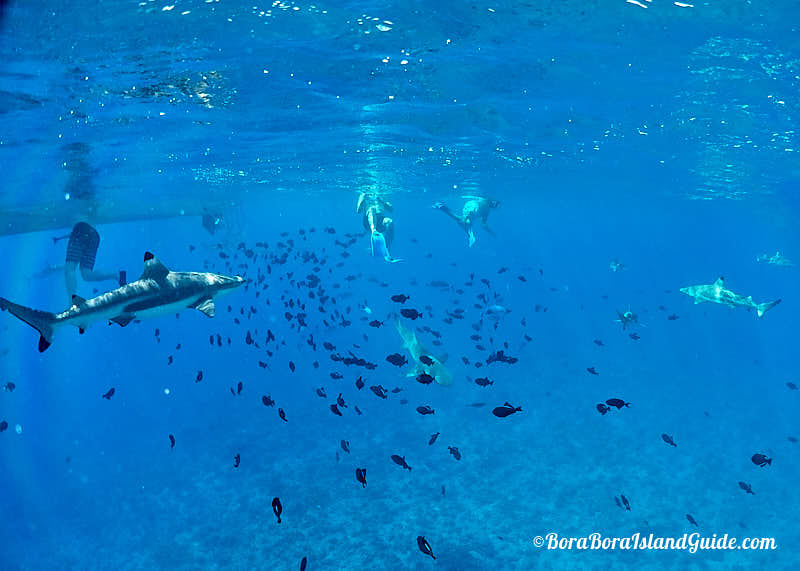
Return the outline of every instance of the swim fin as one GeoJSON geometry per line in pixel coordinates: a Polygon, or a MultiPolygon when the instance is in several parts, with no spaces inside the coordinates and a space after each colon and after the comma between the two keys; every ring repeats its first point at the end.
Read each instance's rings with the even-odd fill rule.
{"type": "Polygon", "coordinates": [[[381,257],[386,261],[390,263],[395,263],[403,260],[392,258],[388,250],[385,239],[382,233],[378,232],[373,232],[371,235],[371,252],[373,257],[381,257]]]}

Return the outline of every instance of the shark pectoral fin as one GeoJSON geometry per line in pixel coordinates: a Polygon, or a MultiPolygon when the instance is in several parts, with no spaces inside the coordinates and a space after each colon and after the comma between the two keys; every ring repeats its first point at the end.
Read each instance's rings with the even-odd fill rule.
{"type": "Polygon", "coordinates": [[[86,300],[80,296],[76,295],[72,295],[72,296],[71,300],[73,305],[77,306],[83,304],[86,300]]]}
{"type": "Polygon", "coordinates": [[[162,282],[169,272],[169,269],[165,266],[150,252],[146,252],[144,255],[144,269],[140,279],[152,279],[157,282],[162,282]]]}
{"type": "Polygon", "coordinates": [[[215,316],[215,305],[213,299],[207,298],[196,305],[196,309],[206,315],[207,317],[212,318],[215,316]]]}
{"type": "Polygon", "coordinates": [[[108,320],[111,322],[116,323],[122,327],[127,326],[130,322],[134,320],[135,316],[130,314],[123,314],[108,320]]]}

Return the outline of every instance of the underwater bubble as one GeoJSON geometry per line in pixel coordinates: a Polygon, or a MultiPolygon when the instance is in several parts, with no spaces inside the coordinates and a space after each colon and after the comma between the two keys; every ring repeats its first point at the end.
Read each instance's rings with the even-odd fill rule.
{"type": "Polygon", "coordinates": [[[22,434],[23,429],[21,425],[19,424],[18,423],[15,427],[15,430],[18,435],[21,434],[22,434]]]}

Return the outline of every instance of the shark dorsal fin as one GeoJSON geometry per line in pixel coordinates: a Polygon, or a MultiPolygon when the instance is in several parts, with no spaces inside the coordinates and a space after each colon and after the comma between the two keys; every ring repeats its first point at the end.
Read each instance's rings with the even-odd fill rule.
{"type": "Polygon", "coordinates": [[[140,279],[152,279],[158,282],[163,280],[169,272],[169,269],[165,266],[150,252],[146,252],[144,255],[144,268],[143,273],[140,279]]]}
{"type": "Polygon", "coordinates": [[[215,305],[213,299],[209,298],[201,301],[195,306],[197,310],[203,313],[207,316],[211,318],[215,317],[215,305]]]}
{"type": "Polygon", "coordinates": [[[81,304],[85,302],[86,300],[80,296],[76,295],[72,295],[72,304],[76,306],[81,304]]]}
{"type": "Polygon", "coordinates": [[[720,276],[714,283],[713,285],[717,287],[724,287],[724,277],[720,276]]]}

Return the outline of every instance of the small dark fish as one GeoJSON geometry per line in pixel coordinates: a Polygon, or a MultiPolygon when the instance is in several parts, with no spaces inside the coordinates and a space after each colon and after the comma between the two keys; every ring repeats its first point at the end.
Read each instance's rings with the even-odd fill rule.
{"type": "Polygon", "coordinates": [[[417,543],[420,550],[423,554],[431,556],[434,559],[436,559],[428,542],[424,536],[417,536],[417,543]]]}
{"type": "Polygon", "coordinates": [[[238,468],[240,465],[240,455],[238,452],[234,457],[234,468],[238,468]]]}
{"type": "Polygon", "coordinates": [[[677,447],[673,439],[670,435],[665,434],[664,432],[661,436],[662,440],[666,443],[674,447],[677,447]]]}
{"type": "Polygon", "coordinates": [[[391,454],[391,459],[398,465],[410,471],[412,469],[406,462],[405,458],[395,454],[393,454],[392,456],[391,454]]]}
{"type": "Polygon", "coordinates": [[[324,341],[323,346],[326,350],[331,351],[335,350],[335,346],[329,342],[325,342],[324,341]]]}
{"type": "Polygon", "coordinates": [[[381,327],[384,323],[380,321],[376,320],[374,320],[369,322],[369,326],[376,328],[377,328],[381,327]]]}
{"type": "Polygon", "coordinates": [[[201,370],[199,370],[196,376],[196,378],[195,382],[201,382],[203,379],[203,371],[201,370]]]}
{"type": "Polygon", "coordinates": [[[8,422],[4,420],[2,421],[0,421],[0,432],[4,432],[8,427],[8,422]]]}
{"type": "Polygon", "coordinates": [[[603,346],[605,345],[603,341],[599,339],[594,339],[593,342],[598,346],[603,346]]]}
{"type": "Polygon", "coordinates": [[[391,296],[391,300],[394,302],[401,303],[405,303],[411,297],[404,294],[397,294],[391,296]]]}
{"type": "Polygon", "coordinates": [[[458,461],[460,461],[461,457],[461,453],[457,447],[448,446],[448,449],[451,455],[458,461]]]}
{"type": "Polygon", "coordinates": [[[485,387],[489,385],[493,385],[495,383],[486,377],[483,378],[479,378],[475,379],[475,383],[480,386],[485,387]]]}
{"type": "Polygon", "coordinates": [[[356,468],[355,474],[358,482],[362,483],[362,487],[366,488],[366,469],[364,468],[356,468]]]}
{"type": "Polygon", "coordinates": [[[243,388],[243,384],[240,380],[237,384],[236,393],[237,395],[241,395],[241,393],[243,388]]]}
{"type": "Polygon", "coordinates": [[[106,393],[102,395],[102,398],[109,400],[112,398],[115,393],[115,389],[116,388],[112,387],[106,393]]]}
{"type": "Polygon", "coordinates": [[[339,393],[336,400],[337,400],[337,405],[343,407],[343,408],[347,408],[347,405],[346,405],[341,393],[339,393]]]}
{"type": "Polygon", "coordinates": [[[408,363],[408,361],[406,357],[398,353],[394,353],[386,357],[386,361],[387,361],[396,366],[400,367],[408,363]]]}
{"type": "Polygon", "coordinates": [[[587,367],[586,369],[590,374],[594,375],[598,375],[600,374],[596,371],[595,367],[587,367]]]}
{"type": "Polygon", "coordinates": [[[625,402],[621,399],[615,398],[607,399],[606,402],[607,405],[617,408],[618,410],[624,407],[629,407],[630,402],[625,402]]]}
{"type": "Polygon", "coordinates": [[[315,389],[316,394],[320,397],[322,398],[326,398],[327,396],[324,387],[320,387],[320,388],[315,389]]]}
{"type": "Polygon", "coordinates": [[[289,367],[292,372],[295,372],[296,367],[293,361],[289,361],[289,367]]]}
{"type": "Polygon", "coordinates": [[[340,446],[343,451],[347,453],[350,453],[350,445],[349,441],[345,440],[341,440],[340,442],[340,446]]]}
{"type": "Polygon", "coordinates": [[[14,391],[16,387],[15,383],[11,382],[7,382],[5,386],[4,387],[4,391],[11,392],[13,392],[14,391]]]}
{"type": "Polygon", "coordinates": [[[272,400],[270,396],[267,395],[263,395],[261,400],[264,406],[274,406],[275,403],[273,399],[272,400]]]}
{"type": "Polygon", "coordinates": [[[426,355],[423,355],[419,357],[420,362],[421,362],[427,366],[431,366],[435,363],[434,362],[432,358],[426,355]]]}
{"type": "Polygon", "coordinates": [[[412,320],[415,320],[423,317],[423,314],[419,312],[415,309],[407,309],[408,308],[400,310],[402,316],[412,320]]]}
{"type": "Polygon", "coordinates": [[[610,409],[610,407],[602,403],[598,403],[596,406],[597,411],[602,415],[604,415],[608,413],[610,409]]]}
{"type": "Polygon", "coordinates": [[[620,497],[627,511],[631,511],[631,509],[629,501],[624,495],[620,494],[620,497]]]}
{"type": "Polygon", "coordinates": [[[767,457],[766,455],[760,453],[756,453],[751,457],[751,461],[755,464],[761,467],[767,466],[772,464],[772,459],[767,457]]]}
{"type": "Polygon", "coordinates": [[[301,560],[300,567],[300,571],[306,571],[307,563],[307,558],[305,555],[301,560]]]}
{"type": "Polygon", "coordinates": [[[798,386],[795,383],[791,382],[787,382],[786,385],[790,390],[798,390],[798,386]]]}
{"type": "Polygon", "coordinates": [[[672,314],[667,317],[668,320],[673,321],[679,319],[679,316],[676,314],[672,314]]]}
{"type": "Polygon", "coordinates": [[[522,411],[522,407],[515,407],[507,402],[502,406],[494,408],[492,412],[496,417],[503,418],[515,413],[522,411]]]}
{"type": "Polygon", "coordinates": [[[419,414],[424,415],[430,415],[435,413],[434,409],[427,405],[423,405],[425,406],[418,406],[416,409],[419,414]]]}
{"type": "Polygon", "coordinates": [[[168,435],[170,442],[170,448],[174,448],[176,441],[174,435],[170,434],[168,435]]]}
{"type": "Polygon", "coordinates": [[[697,522],[696,521],[691,514],[686,514],[686,517],[690,524],[695,525],[693,526],[698,526],[697,522]]]}
{"type": "Polygon", "coordinates": [[[440,434],[440,432],[435,432],[437,433],[432,434],[429,440],[428,444],[430,445],[434,444],[440,434]]]}
{"type": "Polygon", "coordinates": [[[422,373],[416,377],[416,380],[420,383],[426,385],[430,384],[435,380],[434,377],[426,373],[422,373]]]}
{"type": "Polygon", "coordinates": [[[387,397],[387,392],[385,388],[384,389],[381,385],[377,385],[375,386],[371,386],[370,388],[375,395],[381,398],[386,399],[387,397]]]}
{"type": "Polygon", "coordinates": [[[629,334],[629,337],[634,340],[638,340],[641,338],[639,334],[635,332],[629,334]]]}
{"type": "Polygon", "coordinates": [[[273,511],[277,518],[277,523],[279,524],[281,523],[282,505],[278,497],[274,497],[272,501],[272,507],[273,511]]]}
{"type": "Polygon", "coordinates": [[[755,495],[750,484],[745,482],[739,481],[741,482],[738,482],[739,487],[747,493],[750,494],[755,495]]]}
{"type": "Polygon", "coordinates": [[[284,410],[281,408],[279,408],[278,411],[280,418],[286,422],[288,422],[284,410]]]}
{"type": "Polygon", "coordinates": [[[337,372],[332,372],[331,374],[330,372],[330,377],[335,380],[339,380],[343,378],[343,376],[341,373],[337,372]]]}
{"type": "Polygon", "coordinates": [[[365,383],[364,382],[361,376],[360,376],[356,379],[355,384],[356,386],[358,390],[364,389],[363,388],[365,383]]]}
{"type": "Polygon", "coordinates": [[[329,408],[330,408],[331,412],[338,416],[342,416],[342,414],[340,410],[338,408],[336,404],[331,404],[329,408]]]}
{"type": "Polygon", "coordinates": [[[399,387],[396,387],[391,390],[391,392],[394,394],[398,394],[396,393],[402,392],[403,389],[399,387]]]}

